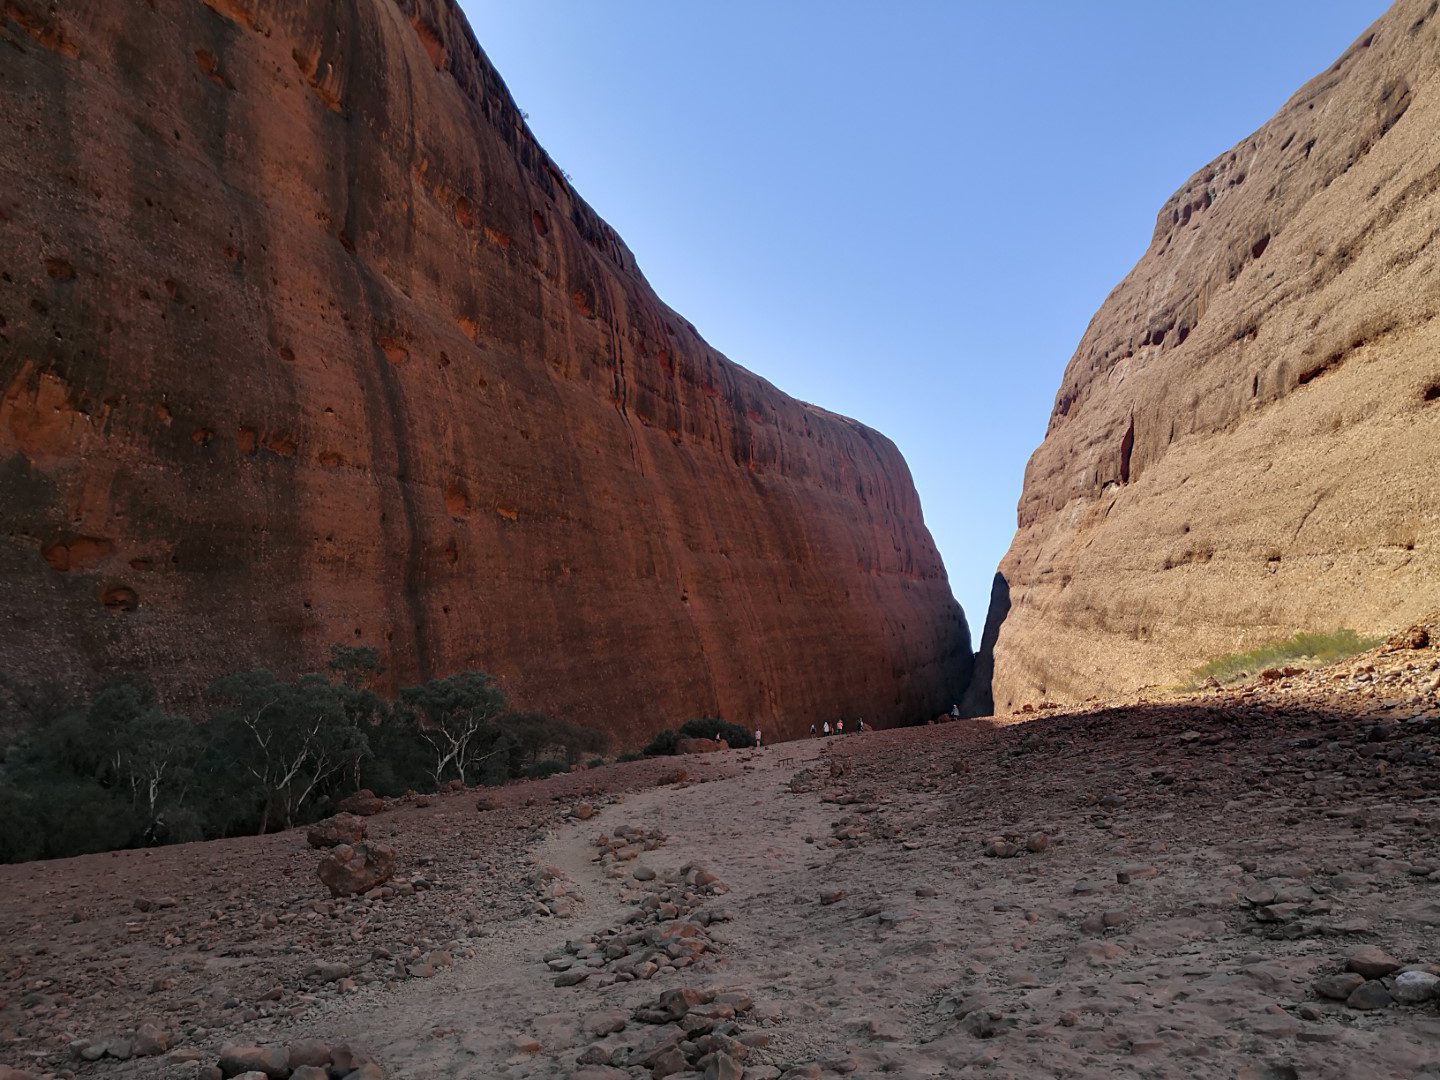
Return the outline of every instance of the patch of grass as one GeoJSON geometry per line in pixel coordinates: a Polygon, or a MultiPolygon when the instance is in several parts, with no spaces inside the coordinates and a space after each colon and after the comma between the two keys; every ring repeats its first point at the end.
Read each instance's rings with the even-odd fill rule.
{"type": "Polygon", "coordinates": [[[1228,654],[1213,659],[1193,670],[1185,689],[1197,689],[1213,678],[1223,685],[1233,684],[1256,676],[1265,669],[1290,665],[1305,666],[1322,666],[1365,651],[1379,644],[1379,639],[1364,638],[1352,629],[1341,628],[1332,633],[1300,632],[1288,639],[1267,644],[1248,652],[1228,654]]]}

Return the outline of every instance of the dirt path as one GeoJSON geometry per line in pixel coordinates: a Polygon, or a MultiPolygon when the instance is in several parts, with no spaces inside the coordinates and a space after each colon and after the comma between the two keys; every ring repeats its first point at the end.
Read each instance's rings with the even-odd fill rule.
{"type": "Polygon", "coordinates": [[[621,896],[634,893],[634,877],[609,878],[597,861],[596,838],[621,824],[666,834],[664,844],[635,861],[663,877],[695,863],[717,871],[729,889],[723,906],[744,914],[716,934],[718,952],[704,967],[701,982],[751,987],[781,974],[764,961],[768,952],[792,933],[804,916],[792,914],[812,867],[825,863],[805,837],[827,836],[830,816],[816,793],[788,794],[787,781],[819,755],[819,744],[800,744],[745,754],[739,774],[726,781],[659,787],[605,807],[595,818],[564,824],[534,852],[537,866],[558,868],[584,898],[575,917],[567,920],[544,919],[482,942],[478,955],[433,978],[411,982],[397,990],[378,992],[367,1002],[344,1001],[306,1018],[306,1028],[328,1039],[346,1039],[380,1048],[387,1066],[398,1076],[525,1077],[567,1075],[588,1043],[583,1021],[597,1013],[628,1012],[671,986],[695,984],[696,971],[652,981],[622,982],[598,990],[589,986],[558,987],[541,958],[549,949],[620,925],[635,908],[621,896]]]}

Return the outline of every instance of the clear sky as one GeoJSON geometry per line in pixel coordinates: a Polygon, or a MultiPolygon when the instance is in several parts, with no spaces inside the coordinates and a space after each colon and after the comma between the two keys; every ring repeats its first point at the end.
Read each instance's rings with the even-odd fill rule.
{"type": "Polygon", "coordinates": [[[1265,122],[1300,85],[1325,68],[1389,6],[1381,0],[840,0],[460,0],[477,34],[541,141],[585,197],[625,238],[655,290],[723,353],[793,395],[876,426],[899,445],[910,465],[931,528],[978,643],[992,575],[1011,538],[1024,467],[1043,433],[1064,366],[1095,310],[1148,246],[1158,208],[1191,174],[1265,122]]]}

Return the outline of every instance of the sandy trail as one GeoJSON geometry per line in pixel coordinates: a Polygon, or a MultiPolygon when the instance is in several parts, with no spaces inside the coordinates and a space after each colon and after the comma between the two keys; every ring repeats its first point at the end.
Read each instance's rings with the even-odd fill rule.
{"type": "Polygon", "coordinates": [[[785,786],[790,777],[818,757],[822,746],[813,742],[743,754],[740,772],[726,781],[659,787],[604,808],[594,819],[565,823],[535,850],[535,863],[560,869],[585,899],[570,920],[546,919],[484,940],[478,956],[434,977],[376,995],[358,1009],[348,1000],[307,1018],[306,1027],[333,1039],[349,1039],[382,1049],[386,1065],[398,1076],[525,1077],[568,1075],[585,1044],[582,1020],[599,1010],[632,1009],[671,985],[718,984],[752,987],[776,978],[779,987],[792,985],[796,977],[777,970],[765,958],[795,932],[803,917],[792,915],[798,896],[813,902],[805,883],[816,867],[827,862],[805,838],[828,835],[829,816],[817,793],[789,794],[785,786]],[[662,874],[696,862],[717,871],[730,889],[722,905],[743,914],[718,933],[722,953],[702,976],[694,972],[648,982],[619,983],[598,991],[587,986],[557,987],[540,958],[554,945],[620,924],[634,908],[621,898],[627,883],[606,877],[596,859],[595,837],[621,823],[667,834],[665,844],[636,861],[662,874]],[[540,1051],[516,1049],[533,1038],[540,1051]]]}

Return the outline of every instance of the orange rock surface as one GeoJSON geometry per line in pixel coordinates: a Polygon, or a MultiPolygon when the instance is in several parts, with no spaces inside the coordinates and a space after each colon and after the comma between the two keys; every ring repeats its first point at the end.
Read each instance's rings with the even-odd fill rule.
{"type": "Polygon", "coordinates": [[[1001,565],[996,609],[984,636],[993,642],[993,705],[997,712],[1044,700],[1064,702],[1174,683],[1203,661],[1302,630],[1386,632],[1433,609],[1440,587],[1440,278],[1435,269],[1440,220],[1440,17],[1432,0],[1400,0],[1325,72],[1310,82],[1265,126],[1198,172],[1160,210],[1151,247],[1094,318],[1065,372],[1044,442],[1028,463],[1015,540],[1001,565]]]}
{"type": "Polygon", "coordinates": [[[124,672],[144,672],[175,698],[236,667],[317,665],[333,642],[378,646],[397,683],[474,666],[494,673],[516,702],[607,728],[630,740],[693,715],[717,714],[782,735],[839,714],[885,723],[932,714],[958,698],[969,674],[969,640],[900,453],[876,431],[789,397],[720,355],[651,291],[621,239],[582,201],[539,145],[452,0],[67,2],[5,0],[0,25],[0,666],[12,679],[83,684],[124,672]]]}

